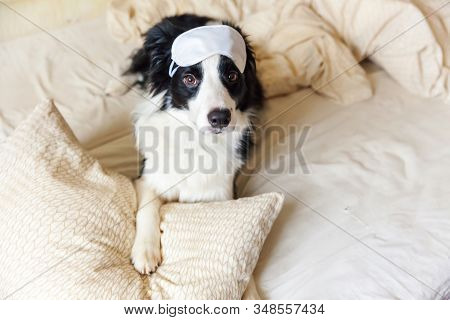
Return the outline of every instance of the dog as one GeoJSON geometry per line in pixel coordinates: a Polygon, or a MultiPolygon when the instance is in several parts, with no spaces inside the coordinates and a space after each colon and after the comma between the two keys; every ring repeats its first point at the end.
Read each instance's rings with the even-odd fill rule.
{"type": "MultiPolygon", "coordinates": [[[[132,76],[136,79],[134,84],[141,87],[148,96],[160,101],[156,108],[148,101],[139,104],[134,114],[134,122],[136,142],[144,163],[141,175],[135,182],[138,201],[138,210],[136,218],[136,235],[131,254],[131,260],[136,270],[144,275],[154,272],[161,261],[160,242],[160,223],[159,208],[164,201],[194,202],[231,200],[234,196],[234,181],[237,174],[245,163],[253,144],[254,123],[263,105],[263,90],[257,77],[255,60],[252,48],[240,28],[230,23],[192,14],[186,14],[165,18],[148,30],[142,46],[131,57],[131,63],[124,76],[132,76]],[[181,66],[173,59],[177,53],[179,60],[186,60],[198,48],[191,42],[193,35],[210,37],[211,41],[204,41],[206,53],[212,53],[210,46],[216,45],[219,49],[228,44],[213,37],[220,32],[232,36],[243,49],[229,48],[230,55],[215,54],[204,57],[193,56],[190,65],[181,66]],[[183,40],[178,52],[174,52],[175,43],[178,47],[183,40]],[[178,165],[186,165],[188,170],[182,170],[178,165]]],[[[256,291],[253,287],[249,297],[256,298],[256,291]]],[[[250,286],[255,286],[252,278],[250,286]]]]}

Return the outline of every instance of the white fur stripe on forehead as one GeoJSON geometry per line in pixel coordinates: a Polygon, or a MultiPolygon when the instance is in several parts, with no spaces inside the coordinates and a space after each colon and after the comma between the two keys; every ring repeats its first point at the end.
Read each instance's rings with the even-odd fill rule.
{"type": "Polygon", "coordinates": [[[246,45],[244,40],[240,33],[235,29],[226,25],[213,25],[209,26],[204,26],[192,29],[181,34],[175,39],[171,49],[172,61],[169,70],[170,78],[174,75],[179,66],[185,67],[196,64],[216,54],[224,55],[233,61],[241,73],[244,72],[246,61],[246,45]]]}

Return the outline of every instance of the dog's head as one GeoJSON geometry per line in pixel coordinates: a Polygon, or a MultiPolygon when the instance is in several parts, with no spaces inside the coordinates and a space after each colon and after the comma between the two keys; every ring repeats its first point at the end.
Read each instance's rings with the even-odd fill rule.
{"type": "Polygon", "coordinates": [[[128,72],[143,74],[141,85],[153,95],[165,92],[165,97],[162,109],[175,108],[186,110],[189,114],[190,120],[201,130],[216,133],[220,133],[225,130],[231,130],[238,125],[245,113],[246,117],[262,105],[262,89],[256,75],[256,65],[252,50],[239,28],[227,23],[241,34],[245,42],[246,59],[244,71],[241,73],[233,60],[224,55],[216,54],[190,66],[180,67],[169,77],[169,69],[172,61],[171,50],[175,39],[181,34],[191,29],[210,24],[218,24],[208,18],[191,15],[182,15],[164,19],[147,32],[144,45],[132,58],[132,64],[128,72]]]}

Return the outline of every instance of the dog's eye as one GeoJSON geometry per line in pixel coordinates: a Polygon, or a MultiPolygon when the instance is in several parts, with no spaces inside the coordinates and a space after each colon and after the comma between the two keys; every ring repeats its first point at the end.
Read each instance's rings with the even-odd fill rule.
{"type": "Polygon", "coordinates": [[[228,79],[230,82],[234,82],[238,80],[238,76],[237,72],[233,71],[231,71],[228,75],[228,79]]]}
{"type": "Polygon", "coordinates": [[[198,80],[192,74],[188,74],[183,77],[183,81],[186,86],[191,87],[196,86],[198,84],[198,80]]]}

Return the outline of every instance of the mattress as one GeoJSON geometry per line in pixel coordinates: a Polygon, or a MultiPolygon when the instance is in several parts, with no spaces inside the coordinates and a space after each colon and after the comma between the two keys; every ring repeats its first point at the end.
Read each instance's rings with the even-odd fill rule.
{"type": "MultiPolygon", "coordinates": [[[[266,242],[255,272],[257,285],[265,299],[441,299],[447,297],[450,286],[450,142],[450,109],[442,101],[419,98],[405,91],[383,71],[368,65],[369,74],[375,96],[369,100],[348,106],[338,105],[306,88],[288,96],[268,99],[262,121],[269,127],[284,130],[288,139],[283,143],[272,143],[263,136],[259,145],[261,152],[255,153],[255,162],[263,164],[260,171],[239,180],[239,194],[247,196],[273,191],[286,193],[286,203],[266,242]],[[286,168],[283,172],[269,170],[272,166],[286,168]]],[[[84,147],[105,166],[133,178],[138,174],[138,159],[131,132],[130,112],[142,98],[139,92],[132,91],[121,97],[105,95],[106,84],[119,73],[119,67],[133,49],[131,45],[120,44],[110,39],[102,16],[47,32],[39,32],[0,43],[0,141],[10,134],[39,101],[47,97],[53,98],[84,147]]]]}

